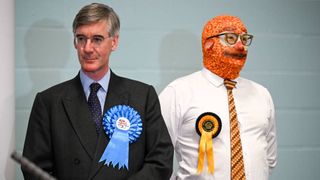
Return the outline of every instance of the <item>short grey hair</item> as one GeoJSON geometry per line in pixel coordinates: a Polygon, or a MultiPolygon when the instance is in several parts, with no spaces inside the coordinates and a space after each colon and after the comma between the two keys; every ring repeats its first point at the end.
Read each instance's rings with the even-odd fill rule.
{"type": "Polygon", "coordinates": [[[120,27],[120,21],[118,16],[114,10],[110,7],[104,4],[97,3],[94,3],[87,5],[80,9],[80,10],[75,17],[73,23],[73,33],[75,33],[77,28],[80,26],[98,22],[102,20],[105,20],[109,25],[109,36],[112,37],[119,33],[120,27]]]}

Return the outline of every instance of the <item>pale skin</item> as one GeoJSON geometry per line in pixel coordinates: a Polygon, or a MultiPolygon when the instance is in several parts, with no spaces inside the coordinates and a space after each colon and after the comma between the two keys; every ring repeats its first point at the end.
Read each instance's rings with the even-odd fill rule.
{"type": "Polygon", "coordinates": [[[96,81],[100,80],[109,70],[109,59],[111,52],[116,50],[118,45],[119,39],[119,33],[116,33],[113,37],[109,37],[109,25],[106,20],[102,20],[97,22],[85,25],[79,26],[75,32],[75,36],[80,35],[87,37],[88,39],[85,45],[83,46],[76,44],[74,40],[74,47],[76,48],[79,62],[84,73],[92,79],[96,81]],[[95,47],[92,43],[90,38],[94,36],[101,36],[105,38],[101,43],[99,47],[95,47]]]}

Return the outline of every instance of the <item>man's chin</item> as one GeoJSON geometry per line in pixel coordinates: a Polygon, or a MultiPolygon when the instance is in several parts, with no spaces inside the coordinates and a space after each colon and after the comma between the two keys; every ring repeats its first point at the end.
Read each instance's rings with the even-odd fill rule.
{"type": "Polygon", "coordinates": [[[96,65],[92,64],[86,64],[82,66],[82,70],[85,72],[92,73],[96,71],[98,70],[96,69],[98,69],[96,65]]]}

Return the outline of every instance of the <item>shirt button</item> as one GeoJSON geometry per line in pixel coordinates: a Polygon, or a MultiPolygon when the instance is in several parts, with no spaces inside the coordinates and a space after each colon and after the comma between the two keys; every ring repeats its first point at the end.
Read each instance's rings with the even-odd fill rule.
{"type": "Polygon", "coordinates": [[[80,160],[78,158],[74,158],[73,163],[74,161],[75,166],[76,165],[80,164],[80,160]]]}

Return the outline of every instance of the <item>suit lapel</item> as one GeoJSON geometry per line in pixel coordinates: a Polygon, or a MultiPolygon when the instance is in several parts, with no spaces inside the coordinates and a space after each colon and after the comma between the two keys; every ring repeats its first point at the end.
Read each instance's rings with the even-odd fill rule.
{"type": "MultiPolygon", "coordinates": [[[[129,95],[127,91],[121,84],[122,79],[111,72],[111,74],[109,86],[104,108],[104,113],[112,107],[116,105],[127,105],[129,100],[129,95]]],[[[104,164],[104,162],[99,163],[99,161],[110,139],[107,136],[102,127],[101,130],[100,135],[99,135],[95,153],[90,174],[90,179],[95,175],[104,164]]]]}
{"type": "Polygon", "coordinates": [[[90,114],[85,96],[81,83],[79,75],[73,79],[67,96],[63,100],[64,106],[68,115],[70,121],[73,127],[73,129],[77,135],[86,152],[87,152],[91,159],[93,159],[96,145],[98,137],[95,129],[94,124],[91,120],[90,114]]]}

